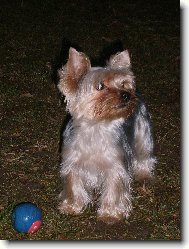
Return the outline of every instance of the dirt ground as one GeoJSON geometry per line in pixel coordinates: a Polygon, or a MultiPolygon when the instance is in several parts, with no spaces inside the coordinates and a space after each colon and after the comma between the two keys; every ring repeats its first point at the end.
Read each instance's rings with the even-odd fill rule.
{"type": "Polygon", "coordinates": [[[61,0],[42,1],[32,0],[21,0],[9,1],[1,0],[0,5],[0,122],[0,147],[0,233],[1,239],[12,240],[129,240],[156,240],[160,241],[171,240],[181,240],[181,184],[180,133],[180,14],[179,1],[171,0],[165,1],[119,0],[115,1],[61,0]],[[121,223],[110,226],[97,222],[95,210],[89,208],[82,216],[68,216],[59,214],[57,207],[58,201],[57,197],[62,187],[59,175],[59,145],[61,134],[61,130],[65,117],[65,106],[60,104],[60,100],[55,81],[55,75],[49,69],[50,65],[57,68],[66,61],[69,44],[87,53],[95,64],[104,62],[107,56],[122,49],[129,49],[132,57],[133,70],[136,76],[137,89],[142,93],[150,111],[154,129],[155,145],[155,154],[158,160],[154,184],[147,186],[146,192],[140,184],[133,183],[133,211],[129,219],[121,223]],[[35,202],[43,211],[43,225],[37,233],[32,235],[18,234],[11,225],[11,213],[14,206],[23,201],[35,202]]]}

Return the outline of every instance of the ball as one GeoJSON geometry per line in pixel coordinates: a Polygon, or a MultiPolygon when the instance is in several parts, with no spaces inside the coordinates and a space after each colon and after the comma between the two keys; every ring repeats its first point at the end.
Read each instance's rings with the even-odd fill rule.
{"type": "Polygon", "coordinates": [[[17,232],[24,233],[33,233],[37,232],[40,228],[42,223],[42,213],[40,209],[34,204],[29,202],[25,203],[21,203],[15,206],[12,212],[12,224],[14,228],[17,232]]]}

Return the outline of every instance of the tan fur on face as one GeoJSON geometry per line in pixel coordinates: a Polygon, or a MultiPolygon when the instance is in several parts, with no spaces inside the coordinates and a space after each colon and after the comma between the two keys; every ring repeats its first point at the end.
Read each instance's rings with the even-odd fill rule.
{"type": "Polygon", "coordinates": [[[131,71],[127,71],[129,72],[127,73],[123,71],[119,71],[119,70],[114,72],[108,71],[104,74],[104,77],[102,81],[105,85],[106,87],[111,88],[116,88],[122,90],[128,91],[132,90],[133,91],[135,90],[135,86],[134,79],[135,78],[131,71]]]}
{"type": "Polygon", "coordinates": [[[78,114],[82,115],[86,118],[96,120],[111,120],[123,117],[126,118],[130,116],[134,111],[138,100],[135,94],[135,89],[134,78],[133,74],[129,71],[128,72],[117,70],[100,70],[100,69],[93,73],[87,75],[84,82],[88,83],[88,76],[91,80],[90,84],[94,87],[91,88],[91,92],[88,98],[79,98],[80,104],[75,106],[81,109],[75,109],[74,114],[78,113],[78,114]],[[124,101],[122,95],[126,92],[130,94],[130,101],[124,101]],[[104,85],[104,89],[99,91],[97,90],[99,82],[104,85]],[[90,78],[93,74],[92,79],[90,78]]]}
{"type": "Polygon", "coordinates": [[[70,99],[69,97],[67,104],[67,108],[72,116],[79,118],[83,116],[85,118],[91,120],[101,120],[106,119],[111,120],[116,119],[121,117],[126,118],[130,116],[133,112],[136,106],[137,102],[137,98],[135,94],[135,88],[134,77],[131,71],[119,70],[112,70],[100,68],[96,70],[92,68],[85,76],[81,85],[81,81],[76,96],[75,95],[70,99]],[[127,103],[122,97],[122,93],[123,95],[125,91],[130,94],[130,99],[127,103]],[[98,85],[101,81],[104,84],[105,88],[99,92],[97,89],[98,85]]]}
{"type": "Polygon", "coordinates": [[[108,88],[103,91],[104,92],[99,94],[99,96],[95,98],[94,116],[99,120],[106,119],[106,120],[110,120],[119,118],[123,117],[126,118],[132,114],[136,106],[137,101],[137,97],[135,96],[134,92],[129,92],[131,96],[130,100],[126,103],[121,99],[121,95],[124,92],[119,90],[108,88]]]}

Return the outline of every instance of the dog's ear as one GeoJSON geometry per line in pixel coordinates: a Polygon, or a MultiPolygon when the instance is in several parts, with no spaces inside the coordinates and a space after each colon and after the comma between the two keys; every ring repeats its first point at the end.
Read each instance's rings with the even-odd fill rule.
{"type": "Polygon", "coordinates": [[[111,56],[108,63],[109,66],[114,69],[120,69],[129,68],[131,67],[131,63],[129,54],[128,50],[125,50],[121,52],[111,56]]]}
{"type": "Polygon", "coordinates": [[[62,94],[69,98],[73,97],[74,96],[76,92],[78,87],[78,83],[82,76],[87,73],[91,66],[89,58],[83,53],[77,51],[73,48],[69,48],[69,57],[67,62],[65,66],[62,67],[59,71],[60,80],[58,86],[59,89],[62,94]]]}

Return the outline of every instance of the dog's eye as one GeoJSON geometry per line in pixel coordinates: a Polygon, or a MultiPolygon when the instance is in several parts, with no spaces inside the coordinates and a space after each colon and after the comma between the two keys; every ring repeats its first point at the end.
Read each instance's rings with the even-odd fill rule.
{"type": "Polygon", "coordinates": [[[96,89],[99,91],[103,90],[105,87],[105,85],[101,82],[100,82],[96,85],[96,89]]]}

